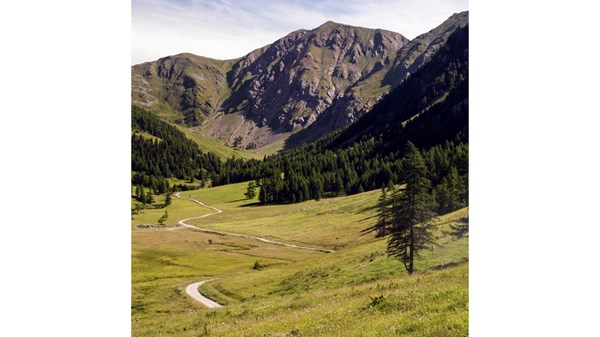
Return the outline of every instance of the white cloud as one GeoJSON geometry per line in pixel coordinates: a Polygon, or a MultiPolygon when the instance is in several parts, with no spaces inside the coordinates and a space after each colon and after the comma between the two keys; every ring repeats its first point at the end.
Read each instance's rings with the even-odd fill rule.
{"type": "Polygon", "coordinates": [[[132,64],[154,60],[164,56],[187,52],[219,59],[227,59],[240,57],[253,50],[270,43],[292,31],[303,28],[312,29],[329,20],[351,25],[385,29],[399,32],[408,38],[412,38],[433,28],[441,23],[453,13],[467,10],[467,0],[405,0],[401,1],[383,0],[360,1],[356,0],[342,1],[318,1],[314,0],[294,1],[281,1],[259,0],[254,1],[234,0],[211,1],[207,0],[133,0],[132,17],[132,64]]]}

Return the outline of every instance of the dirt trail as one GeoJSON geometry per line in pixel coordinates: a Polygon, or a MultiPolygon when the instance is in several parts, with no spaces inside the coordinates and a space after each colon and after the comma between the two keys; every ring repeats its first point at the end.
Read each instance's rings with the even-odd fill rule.
{"type": "MultiPolygon", "coordinates": [[[[185,223],[185,221],[207,217],[215,214],[222,213],[223,211],[215,207],[207,205],[198,200],[190,198],[182,198],[190,200],[202,206],[215,210],[217,212],[206,214],[201,216],[183,219],[179,221],[177,226],[166,230],[175,230],[184,227],[196,229],[206,232],[252,239],[267,243],[289,247],[294,248],[311,250],[332,253],[336,251],[330,250],[296,245],[277,242],[260,237],[251,236],[224,232],[206,229],[185,223]]],[[[220,308],[222,305],[202,295],[199,291],[199,286],[206,282],[211,281],[210,279],[189,284],[186,288],[186,292],[189,296],[205,305],[209,308],[220,308]]],[[[180,192],[176,192],[175,197],[181,198],[180,192]]]]}
{"type": "Polygon", "coordinates": [[[219,308],[223,307],[222,305],[206,297],[200,293],[198,289],[200,285],[201,285],[207,282],[212,281],[212,279],[210,280],[206,280],[198,282],[191,284],[186,287],[186,292],[189,296],[198,301],[209,308],[219,308]]]}
{"type": "MultiPolygon", "coordinates": [[[[183,227],[191,228],[200,230],[205,232],[218,234],[223,235],[233,236],[252,239],[267,243],[289,247],[294,248],[311,250],[332,253],[336,250],[331,250],[297,245],[278,242],[267,239],[260,237],[225,232],[213,230],[202,228],[192,225],[184,223],[189,220],[198,219],[210,216],[216,214],[224,212],[219,209],[205,204],[195,199],[189,198],[184,198],[192,201],[201,205],[205,207],[210,208],[216,211],[215,213],[211,213],[196,217],[188,218],[179,221],[177,227],[170,228],[167,230],[174,230],[183,227]]],[[[175,195],[176,197],[181,198],[178,191],[175,195]]]]}

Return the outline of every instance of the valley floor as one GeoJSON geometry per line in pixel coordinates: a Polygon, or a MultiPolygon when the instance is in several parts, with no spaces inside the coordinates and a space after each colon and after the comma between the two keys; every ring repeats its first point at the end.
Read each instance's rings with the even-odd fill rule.
{"type": "Polygon", "coordinates": [[[469,215],[466,208],[437,218],[437,247],[422,254],[416,262],[416,272],[408,277],[400,261],[385,256],[386,238],[377,238],[369,229],[377,221],[376,204],[380,191],[373,191],[355,195],[287,205],[258,206],[257,201],[244,199],[245,182],[213,188],[184,192],[168,208],[167,228],[136,228],[142,218],[147,222],[154,217],[158,218],[165,210],[146,210],[132,221],[132,336],[461,336],[468,335],[468,238],[450,235],[450,225],[469,215]],[[201,292],[225,307],[211,310],[186,295],[186,287],[195,282],[213,279],[199,287],[201,292]],[[243,236],[259,236],[268,240],[292,245],[323,248],[336,251],[331,253],[273,244],[243,236]],[[244,235],[234,236],[188,228],[173,230],[183,218],[189,225],[220,232],[244,235]],[[206,208],[188,199],[195,199],[213,208],[206,208]]]}

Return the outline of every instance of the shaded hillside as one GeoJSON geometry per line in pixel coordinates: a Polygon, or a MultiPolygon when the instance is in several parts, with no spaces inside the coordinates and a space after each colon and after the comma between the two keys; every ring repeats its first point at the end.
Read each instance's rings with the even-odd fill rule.
{"type": "MultiPolygon", "coordinates": [[[[351,194],[378,188],[391,182],[403,182],[403,174],[401,161],[406,142],[411,141],[422,149],[434,185],[443,181],[454,166],[466,191],[468,167],[468,26],[456,30],[428,63],[417,70],[358,121],[343,130],[339,130],[317,141],[267,158],[263,164],[267,179],[263,184],[267,190],[264,203],[296,202],[307,197],[317,199],[322,195],[351,194]],[[284,172],[283,177],[278,172],[284,172]]],[[[466,192],[462,192],[463,199],[466,199],[466,192]]]]}
{"type": "Polygon", "coordinates": [[[247,161],[237,158],[231,158],[223,162],[214,152],[202,152],[196,143],[185,136],[185,134],[174,126],[158,118],[148,111],[138,107],[133,106],[131,111],[132,115],[132,136],[131,140],[132,154],[132,184],[145,186],[155,190],[169,178],[176,178],[192,182],[196,180],[205,185],[220,185],[252,179],[259,175],[258,168],[260,161],[253,159],[247,161]]]}
{"type": "Polygon", "coordinates": [[[448,38],[457,28],[464,27],[468,24],[468,12],[463,12],[454,15],[437,27],[428,32],[417,37],[398,50],[393,59],[368,77],[362,79],[349,89],[346,95],[324,112],[319,120],[309,127],[290,137],[287,142],[286,148],[292,148],[305,143],[316,140],[330,133],[335,129],[348,125],[357,120],[368,111],[365,107],[371,107],[393,88],[398,85],[421,66],[430,61],[432,57],[446,42],[448,38]],[[361,108],[358,105],[366,97],[370,97],[370,102],[361,108]]]}
{"type": "Polygon", "coordinates": [[[468,142],[468,25],[456,30],[428,63],[423,66],[376,105],[373,110],[329,140],[324,146],[328,148],[351,146],[354,142],[375,137],[381,140],[382,146],[381,153],[386,153],[401,149],[405,140],[410,140],[420,147],[430,147],[448,140],[468,142]]]}

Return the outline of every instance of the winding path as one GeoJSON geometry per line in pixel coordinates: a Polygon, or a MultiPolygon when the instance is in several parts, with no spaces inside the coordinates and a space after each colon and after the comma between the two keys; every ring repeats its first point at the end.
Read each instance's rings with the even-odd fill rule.
{"type": "MultiPolygon", "coordinates": [[[[330,254],[336,251],[327,249],[310,247],[297,245],[278,242],[267,239],[260,237],[246,235],[219,231],[202,228],[189,224],[185,223],[186,221],[191,220],[198,219],[210,216],[216,214],[224,212],[219,209],[205,204],[195,199],[189,198],[184,198],[192,201],[201,205],[205,207],[210,208],[216,211],[215,213],[211,213],[196,217],[188,218],[179,221],[177,226],[191,228],[200,230],[205,232],[218,234],[223,235],[233,236],[252,239],[271,244],[279,245],[294,248],[311,250],[325,252],[330,254]]],[[[179,191],[174,195],[178,198],[181,198],[179,194],[181,193],[179,191]]],[[[173,230],[178,229],[178,227],[173,227],[168,230],[173,230]]]]}
{"type": "Polygon", "coordinates": [[[191,284],[186,287],[186,292],[189,296],[198,301],[209,308],[219,308],[223,307],[222,305],[206,297],[199,292],[199,286],[207,282],[212,281],[212,279],[210,280],[206,280],[194,283],[191,284]]]}
{"type": "MultiPolygon", "coordinates": [[[[198,200],[190,198],[183,198],[190,200],[202,206],[215,210],[217,212],[206,214],[201,216],[188,218],[178,221],[178,225],[167,230],[175,230],[184,227],[200,230],[206,232],[252,239],[271,244],[279,245],[294,248],[311,250],[329,253],[335,252],[335,250],[330,250],[326,249],[309,247],[283,243],[278,242],[259,237],[245,235],[212,230],[202,228],[186,223],[189,220],[199,219],[223,212],[223,211],[215,207],[207,205],[198,200]]],[[[186,293],[191,297],[209,308],[220,308],[222,305],[206,297],[199,292],[199,286],[213,279],[196,282],[191,284],[186,287],[186,293]]],[[[175,193],[175,197],[182,198],[180,192],[175,193]]]]}

